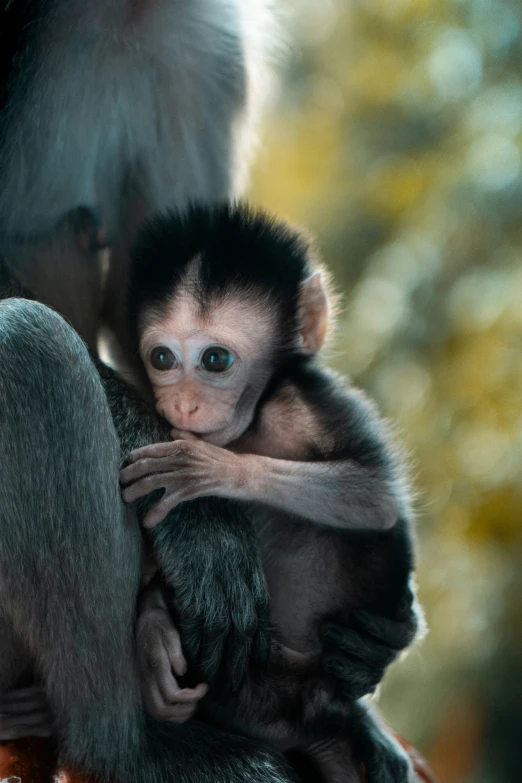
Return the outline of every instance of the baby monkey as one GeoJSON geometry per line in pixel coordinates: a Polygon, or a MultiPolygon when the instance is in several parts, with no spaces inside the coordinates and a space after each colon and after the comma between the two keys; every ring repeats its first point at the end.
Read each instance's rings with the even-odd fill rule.
{"type": "MultiPolygon", "coordinates": [[[[156,526],[174,506],[199,497],[212,497],[222,513],[227,504],[238,504],[256,532],[269,592],[273,640],[266,672],[250,672],[238,695],[187,688],[180,691],[180,720],[191,714],[190,699],[201,699],[202,714],[216,723],[267,741],[283,751],[298,751],[313,764],[315,778],[335,783],[359,780],[360,764],[364,765],[367,783],[401,783],[413,777],[404,753],[359,699],[354,673],[358,656],[370,655],[356,627],[371,633],[376,613],[387,623],[395,651],[376,645],[372,652],[383,669],[413,640],[417,622],[401,623],[411,604],[409,582],[413,567],[408,486],[398,454],[371,401],[320,364],[317,357],[328,333],[329,307],[324,272],[317,267],[309,239],[286,224],[240,204],[214,209],[195,207],[183,214],[159,215],[144,228],[135,248],[129,292],[129,312],[136,344],[154,393],[157,411],[172,425],[172,442],[149,446],[133,452],[121,475],[124,499],[129,503],[157,489],[164,493],[143,521],[146,527],[156,526]]],[[[182,675],[187,668],[179,647],[168,676],[182,675]]],[[[164,609],[159,596],[151,611],[164,609]]]]}

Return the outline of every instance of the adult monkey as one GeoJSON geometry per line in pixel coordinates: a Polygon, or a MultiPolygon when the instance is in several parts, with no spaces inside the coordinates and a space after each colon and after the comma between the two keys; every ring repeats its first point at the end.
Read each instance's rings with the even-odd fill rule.
{"type": "Polygon", "coordinates": [[[94,349],[101,317],[110,323],[125,346],[126,330],[122,320],[122,292],[126,273],[127,249],[142,218],[161,207],[185,205],[189,200],[218,201],[236,192],[244,170],[256,108],[252,88],[256,69],[263,64],[265,0],[91,0],[0,0],[0,249],[16,274],[37,296],[63,314],[94,349]],[[102,308],[102,281],[96,253],[71,245],[64,216],[83,205],[99,216],[113,250],[102,308]],[[48,238],[35,249],[33,239],[48,238]]]}
{"type": "MultiPolygon", "coordinates": [[[[0,7],[0,245],[12,269],[34,290],[36,296],[64,314],[92,347],[96,346],[102,290],[96,255],[72,243],[66,214],[81,204],[100,214],[109,240],[115,246],[103,310],[124,345],[127,331],[121,325],[122,284],[125,278],[127,245],[132,241],[133,228],[151,211],[193,199],[212,201],[230,195],[244,146],[240,142],[249,126],[249,43],[256,43],[245,35],[245,12],[252,13],[252,0],[94,0],[88,6],[79,0],[5,0],[0,7]],[[39,240],[38,252],[32,240],[39,240]]],[[[26,348],[37,346],[41,337],[34,328],[39,313],[55,354],[44,351],[44,359],[66,373],[62,378],[64,399],[79,407],[77,389],[67,371],[66,359],[75,361],[79,343],[70,345],[71,333],[62,346],[51,328],[59,323],[32,304],[28,311],[17,307],[8,328],[11,338],[22,330],[26,348]]],[[[26,444],[24,427],[16,429],[14,411],[24,411],[20,386],[30,385],[41,403],[41,376],[34,365],[6,365],[3,380],[14,394],[7,431],[17,434],[7,454],[26,465],[33,451],[36,459],[39,450],[26,444]]],[[[104,442],[95,460],[92,453],[92,444],[78,437],[69,467],[73,478],[86,474],[90,493],[108,491],[107,478],[94,488],[94,467],[102,471],[103,455],[111,458],[111,445],[104,442]]],[[[43,426],[55,421],[45,405],[40,417],[28,410],[43,426]]],[[[45,443],[51,447],[59,444],[56,431],[49,426],[45,443]]],[[[26,489],[31,503],[37,502],[33,484],[26,489]]],[[[122,732],[127,727],[125,711],[118,713],[122,732]]],[[[20,499],[15,504],[15,519],[22,513],[20,499]]],[[[180,779],[194,773],[182,765],[180,779]]],[[[42,482],[42,497],[54,492],[42,482]]],[[[90,550],[77,552],[79,565],[90,550]]],[[[86,409],[80,429],[89,425],[86,409]]],[[[130,694],[135,697],[135,681],[130,682],[130,694]]],[[[84,584],[92,586],[92,570],[84,584]]],[[[42,463],[34,467],[41,478],[42,463]]],[[[106,411],[99,414],[107,425],[106,411]]],[[[81,736],[76,751],[82,753],[81,736]]],[[[74,687],[70,680],[63,687],[74,687]]]]}

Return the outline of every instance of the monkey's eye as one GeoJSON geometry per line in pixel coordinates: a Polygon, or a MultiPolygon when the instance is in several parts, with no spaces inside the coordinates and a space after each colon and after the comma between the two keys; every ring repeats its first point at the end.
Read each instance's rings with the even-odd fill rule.
{"type": "Polygon", "coordinates": [[[204,351],[202,356],[201,363],[205,370],[217,373],[226,371],[234,363],[234,356],[225,348],[217,346],[212,346],[204,351]]]}
{"type": "Polygon", "coordinates": [[[164,346],[158,346],[151,351],[150,358],[151,363],[154,368],[161,371],[169,370],[175,368],[178,362],[175,356],[171,350],[164,346]]]}

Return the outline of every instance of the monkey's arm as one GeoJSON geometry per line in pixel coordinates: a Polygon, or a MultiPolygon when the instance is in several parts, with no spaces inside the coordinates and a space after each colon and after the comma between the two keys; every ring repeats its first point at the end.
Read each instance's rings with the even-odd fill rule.
{"type": "Polygon", "coordinates": [[[326,462],[300,462],[248,454],[237,454],[204,442],[175,441],[150,446],[134,451],[130,456],[131,464],[121,472],[122,484],[128,485],[124,492],[124,499],[130,503],[154,490],[165,489],[163,497],[146,516],[144,524],[151,527],[161,521],[169,511],[182,501],[209,495],[239,500],[260,502],[316,523],[347,529],[383,530],[392,527],[396,523],[399,513],[398,502],[389,486],[378,473],[349,460],[326,462]]]}
{"type": "Polygon", "coordinates": [[[242,500],[260,502],[318,524],[354,530],[387,530],[398,521],[399,509],[397,500],[388,484],[377,473],[352,461],[297,462],[253,455],[237,455],[242,463],[239,475],[240,481],[224,489],[228,496],[242,500]]]}
{"type": "MultiPolygon", "coordinates": [[[[172,589],[167,594],[178,619],[185,653],[204,682],[211,682],[222,662],[226,665],[232,689],[239,688],[249,658],[253,658],[257,665],[264,664],[269,643],[267,622],[268,596],[254,532],[238,508],[229,503],[224,514],[218,501],[201,500],[172,511],[163,524],[150,531],[154,553],[163,578],[172,589]]],[[[95,360],[108,399],[123,455],[138,447],[167,439],[171,428],[139,395],[102,362],[95,360]]],[[[139,501],[137,508],[140,521],[158,499],[152,496],[139,501]]]]}

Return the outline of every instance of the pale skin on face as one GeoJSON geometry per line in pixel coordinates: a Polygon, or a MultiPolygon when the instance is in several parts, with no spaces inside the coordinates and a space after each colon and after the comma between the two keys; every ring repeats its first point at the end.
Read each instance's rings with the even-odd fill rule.
{"type": "Polygon", "coordinates": [[[172,301],[168,315],[160,319],[156,316],[144,329],[140,341],[140,353],[154,392],[157,411],[173,425],[172,437],[203,441],[223,447],[241,435],[251,423],[256,403],[266,380],[268,366],[264,353],[269,350],[272,327],[269,313],[251,304],[232,299],[221,302],[208,314],[201,314],[199,305],[189,293],[183,293],[172,301]],[[222,372],[207,371],[202,361],[206,350],[217,346],[228,351],[231,361],[230,367],[222,372]],[[152,350],[165,347],[175,365],[169,369],[158,369],[152,362],[152,350]]]}

